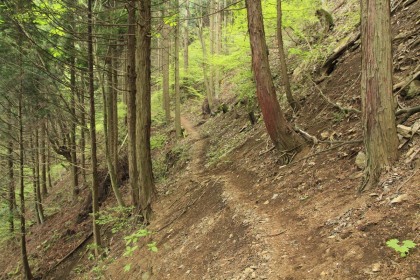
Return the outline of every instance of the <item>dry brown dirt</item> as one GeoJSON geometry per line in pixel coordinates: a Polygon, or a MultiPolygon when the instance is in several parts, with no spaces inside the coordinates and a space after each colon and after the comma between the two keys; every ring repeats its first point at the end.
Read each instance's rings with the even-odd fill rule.
{"type": "MultiPolygon", "coordinates": [[[[37,276],[51,270],[44,279],[228,279],[232,280],[247,279],[382,279],[411,280],[420,279],[419,250],[414,248],[405,259],[386,246],[386,241],[394,238],[419,242],[420,221],[419,172],[419,155],[411,159],[409,155],[420,147],[420,137],[416,133],[399,151],[400,159],[383,177],[378,187],[360,194],[356,191],[360,185],[363,172],[355,166],[355,156],[364,148],[361,142],[345,142],[362,138],[360,117],[356,113],[344,114],[333,108],[318,95],[316,90],[307,83],[302,110],[294,115],[289,110],[286,114],[303,129],[320,139],[324,137],[333,143],[310,144],[300,153],[295,155],[291,164],[283,165],[282,154],[273,150],[262,121],[252,126],[248,122],[246,109],[234,105],[233,94],[224,93],[231,110],[227,113],[203,120],[197,111],[183,113],[182,122],[187,136],[179,142],[188,148],[188,162],[175,162],[168,172],[168,180],[158,183],[158,197],[153,206],[155,214],[149,228],[155,234],[139,242],[139,249],[132,257],[124,257],[124,233],[111,234],[109,226],[103,228],[105,242],[110,250],[107,259],[97,263],[88,260],[89,252],[84,244],[59,266],[55,267],[56,263],[76,247],[91,231],[90,218],[78,226],[75,221],[82,204],[72,204],[66,195],[68,177],[55,186],[45,204],[61,206],[61,212],[49,217],[45,226],[35,225],[29,228],[28,249],[37,276]],[[146,249],[146,243],[157,241],[158,253],[152,253],[146,249]],[[131,269],[126,273],[123,267],[131,264],[131,269]]],[[[330,77],[320,84],[321,90],[334,102],[360,109],[360,49],[343,55],[330,77]]],[[[411,44],[415,37],[405,40],[394,40],[396,75],[396,83],[407,76],[419,63],[419,46],[411,44]]],[[[409,33],[418,30],[417,22],[420,5],[419,0],[407,9],[398,10],[393,19],[393,31],[395,37],[404,30],[409,33]]],[[[11,274],[19,265],[19,247],[9,245],[0,252],[0,279],[19,278],[11,274]]],[[[400,103],[406,106],[419,105],[418,97],[410,100],[400,99],[400,103]]],[[[112,195],[102,204],[103,209],[116,204],[112,195]]],[[[415,114],[405,124],[410,126],[420,118],[415,114]]],[[[125,197],[129,198],[129,191],[127,185],[121,189],[125,197]]],[[[172,139],[167,148],[173,148],[174,143],[172,139]]],[[[82,191],[85,196],[88,191],[87,185],[82,191]]]]}

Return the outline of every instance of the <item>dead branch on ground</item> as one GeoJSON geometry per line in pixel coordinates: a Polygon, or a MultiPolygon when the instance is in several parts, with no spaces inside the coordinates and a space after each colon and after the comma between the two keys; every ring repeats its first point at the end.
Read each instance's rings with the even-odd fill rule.
{"type": "Polygon", "coordinates": [[[346,112],[344,113],[351,112],[359,114],[362,112],[361,111],[357,109],[349,107],[343,107],[333,102],[327,97],[316,83],[308,76],[308,79],[313,83],[315,87],[318,91],[322,98],[329,104],[335,108],[339,109],[341,111],[346,112]]]}
{"type": "Polygon", "coordinates": [[[420,112],[420,106],[416,106],[416,107],[407,108],[403,108],[403,109],[397,111],[395,114],[397,116],[405,114],[405,115],[399,122],[399,124],[401,124],[408,120],[408,118],[412,115],[417,113],[420,112]]]}

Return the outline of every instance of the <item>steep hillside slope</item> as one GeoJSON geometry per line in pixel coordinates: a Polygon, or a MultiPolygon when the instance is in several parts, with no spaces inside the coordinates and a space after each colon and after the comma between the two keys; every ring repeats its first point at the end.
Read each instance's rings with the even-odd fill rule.
{"type": "MultiPolygon", "coordinates": [[[[32,260],[39,261],[39,273],[48,279],[278,279],[420,279],[419,248],[413,249],[405,259],[386,245],[387,241],[394,238],[419,242],[420,137],[418,133],[401,139],[400,157],[377,189],[361,194],[357,192],[363,172],[355,163],[357,154],[363,150],[360,114],[356,112],[345,112],[333,106],[326,99],[342,107],[350,107],[360,110],[360,48],[354,47],[338,58],[330,75],[314,83],[305,75],[301,81],[299,95],[303,108],[296,114],[288,110],[286,114],[296,127],[319,139],[317,143],[309,142],[300,154],[288,154],[291,163],[285,164],[285,154],[274,151],[261,118],[254,126],[249,123],[247,110],[229,90],[229,83],[224,86],[223,100],[230,107],[227,113],[205,118],[201,116],[200,101],[190,100],[184,107],[182,122],[187,136],[176,144],[172,138],[161,152],[166,158],[168,177],[158,183],[158,197],[153,206],[155,214],[148,228],[154,234],[139,240],[139,248],[130,256],[124,256],[125,247],[124,236],[140,227],[135,225],[125,232],[113,234],[109,225],[102,228],[109,249],[107,258],[97,262],[90,260],[87,245],[90,241],[90,218],[77,225],[76,220],[82,205],[63,204],[60,196],[65,186],[58,187],[49,199],[62,204],[64,211],[50,219],[45,227],[31,226],[28,242],[32,260]],[[156,242],[157,253],[146,250],[149,242],[156,242]],[[53,248],[46,248],[45,240],[54,240],[53,248]]],[[[418,70],[420,48],[418,30],[420,2],[416,1],[407,7],[399,6],[393,15],[395,84],[405,80],[418,70]]],[[[19,256],[5,256],[9,249],[2,251],[1,279],[12,278],[19,256]]],[[[411,107],[420,105],[420,95],[410,99],[399,95],[400,106],[411,107]]],[[[403,125],[410,127],[419,122],[419,113],[406,119],[403,125]]],[[[101,206],[105,208],[116,205],[114,198],[110,196],[101,206]]],[[[128,187],[122,188],[128,198],[128,187]]]]}
{"type": "MultiPolygon", "coordinates": [[[[318,144],[310,145],[301,153],[293,156],[292,164],[283,165],[282,155],[272,150],[262,122],[254,126],[248,124],[246,110],[235,107],[228,113],[219,115],[200,126],[192,127],[190,123],[202,123],[194,114],[185,117],[184,124],[192,145],[192,159],[186,168],[171,179],[171,183],[161,186],[161,200],[156,204],[157,216],[151,227],[156,233],[153,238],[158,244],[159,252],[122,259],[112,264],[106,275],[113,280],[123,274],[123,266],[130,263],[135,269],[125,274],[130,279],[148,278],[155,279],[417,279],[420,275],[419,257],[417,248],[405,259],[386,245],[386,241],[394,238],[418,242],[419,224],[419,184],[420,180],[418,154],[420,140],[417,133],[409,140],[401,139],[400,159],[386,175],[378,188],[367,193],[357,194],[363,173],[355,164],[356,155],[362,150],[360,115],[355,112],[346,113],[332,106],[319,94],[320,90],[329,100],[342,107],[352,107],[360,110],[360,48],[354,48],[339,58],[330,76],[317,86],[308,80],[303,108],[293,120],[300,128],[321,140],[318,144]]],[[[419,63],[418,24],[418,10],[420,6],[418,2],[408,7],[397,9],[393,21],[396,74],[396,82],[410,76],[419,63]],[[407,34],[401,39],[400,33],[407,34]]],[[[407,107],[419,105],[419,97],[405,99],[399,96],[400,103],[407,107]]],[[[403,124],[410,127],[419,119],[415,114],[403,124]]]]}

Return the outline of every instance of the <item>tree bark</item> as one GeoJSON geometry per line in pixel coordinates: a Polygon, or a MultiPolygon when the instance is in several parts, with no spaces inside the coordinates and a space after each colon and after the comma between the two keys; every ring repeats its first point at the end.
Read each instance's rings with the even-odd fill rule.
{"type": "MultiPolygon", "coordinates": [[[[208,76],[208,63],[207,50],[204,38],[203,29],[203,19],[201,18],[199,19],[198,20],[198,34],[200,42],[202,48],[203,62],[202,66],[203,70],[203,75],[207,98],[210,110],[211,111],[213,111],[214,100],[213,99],[213,93],[211,85],[210,86],[211,82],[208,76]]],[[[201,7],[201,15],[203,15],[203,11],[201,7]]],[[[201,0],[200,2],[200,6],[202,4],[201,0]]]]}
{"type": "Polygon", "coordinates": [[[69,142],[71,157],[71,174],[72,180],[73,200],[76,201],[78,192],[78,169],[77,164],[76,141],[76,123],[77,119],[76,112],[76,97],[77,93],[76,88],[76,77],[75,60],[75,56],[73,52],[75,51],[74,40],[70,39],[71,50],[70,59],[70,82],[71,92],[70,109],[71,115],[72,121],[71,119],[70,138],[70,144],[69,142]]]}
{"type": "MultiPolygon", "coordinates": [[[[110,56],[107,60],[108,65],[107,70],[108,84],[108,88],[107,92],[103,87],[103,120],[105,144],[105,155],[112,188],[119,206],[121,207],[125,207],[125,205],[120,192],[118,184],[116,166],[114,157],[118,155],[114,149],[115,141],[115,126],[113,122],[115,122],[113,104],[114,87],[113,78],[113,61],[112,57],[114,52],[110,50],[110,56]]],[[[112,49],[111,45],[109,49],[112,49]]]]}
{"type": "Polygon", "coordinates": [[[283,40],[282,33],[282,14],[281,1],[283,0],[277,0],[277,38],[279,54],[280,64],[281,76],[283,84],[285,89],[287,101],[294,111],[296,111],[300,108],[299,103],[294,100],[292,93],[287,69],[286,58],[284,50],[283,40]]]}
{"type": "Polygon", "coordinates": [[[390,167],[397,157],[398,138],[397,137],[392,89],[392,55],[391,36],[390,13],[390,0],[367,0],[361,2],[362,63],[361,85],[362,101],[362,115],[364,130],[364,139],[367,159],[367,163],[365,173],[365,177],[360,190],[374,188],[377,184],[382,171],[390,167]]]}
{"type": "Polygon", "coordinates": [[[100,253],[101,243],[100,231],[99,226],[96,222],[98,218],[99,207],[98,196],[99,181],[98,181],[96,136],[95,110],[94,77],[94,72],[93,65],[94,61],[93,52],[93,29],[92,6],[92,0],[88,0],[88,69],[89,83],[90,125],[91,147],[92,188],[92,216],[93,232],[95,247],[95,255],[99,256],[100,253]]]}
{"type": "MultiPolygon", "coordinates": [[[[47,172],[48,188],[50,189],[52,188],[51,171],[51,160],[50,145],[49,141],[46,141],[46,154],[47,152],[46,165],[47,172]]],[[[45,124],[45,129],[47,133],[48,131],[48,121],[46,121],[45,124]]],[[[46,135],[47,137],[47,134],[46,135]]]]}
{"type": "Polygon", "coordinates": [[[256,82],[258,102],[261,109],[266,128],[269,135],[275,146],[279,150],[300,150],[303,144],[302,138],[296,134],[285,118],[275,94],[275,90],[271,75],[268,58],[268,51],[265,39],[261,5],[261,0],[246,0],[246,4],[251,48],[252,54],[252,65],[254,77],[256,82]]]}
{"type": "MultiPolygon", "coordinates": [[[[181,125],[180,108],[180,95],[179,68],[179,46],[180,26],[179,28],[180,22],[179,18],[178,16],[177,21],[175,28],[175,44],[174,49],[175,55],[174,53],[175,65],[174,69],[175,75],[175,125],[176,135],[178,138],[182,137],[181,125]]],[[[176,0],[176,13],[180,14],[179,13],[179,0],[176,0]]]]}
{"type": "Polygon", "coordinates": [[[112,133],[113,143],[112,141],[111,151],[114,168],[117,174],[118,158],[118,139],[119,135],[118,124],[118,94],[119,94],[118,90],[119,86],[118,77],[118,60],[117,41],[115,41],[115,45],[113,49],[112,55],[113,61],[113,92],[111,97],[110,108],[110,112],[112,112],[112,125],[113,129],[112,133]]]}
{"type": "Polygon", "coordinates": [[[13,136],[12,118],[12,109],[10,108],[8,112],[8,132],[9,138],[7,152],[8,172],[9,186],[8,193],[9,191],[9,196],[8,200],[9,204],[9,230],[12,234],[15,229],[14,218],[16,210],[16,197],[15,192],[14,169],[13,145],[13,141],[12,134],[13,136]]]}
{"type": "MultiPolygon", "coordinates": [[[[215,55],[218,56],[221,54],[222,44],[222,14],[220,10],[221,8],[221,2],[220,0],[216,0],[215,3],[215,10],[214,8],[215,16],[214,14],[215,20],[214,24],[215,26],[215,33],[214,31],[215,36],[214,40],[216,41],[214,42],[215,48],[215,55]]],[[[216,99],[218,99],[221,91],[221,74],[220,67],[217,65],[215,68],[215,95],[216,99]]]]}
{"type": "Polygon", "coordinates": [[[35,131],[35,138],[33,142],[32,141],[33,169],[33,180],[35,189],[36,199],[35,198],[37,213],[39,216],[39,223],[42,224],[44,223],[44,216],[42,200],[42,193],[43,195],[40,185],[40,178],[39,157],[39,135],[38,128],[36,128],[35,131]]]}
{"type": "Polygon", "coordinates": [[[136,59],[135,55],[136,49],[136,0],[130,0],[127,5],[128,13],[128,25],[127,59],[127,79],[128,83],[127,104],[128,140],[128,150],[129,174],[131,189],[132,204],[137,211],[139,204],[139,196],[138,173],[136,157],[136,59]]]}
{"type": "MultiPolygon", "coordinates": [[[[34,279],[33,278],[29,264],[28,259],[26,244],[26,229],[25,212],[24,179],[25,176],[24,171],[24,161],[23,128],[23,117],[22,113],[23,101],[23,65],[22,51],[21,46],[20,49],[20,88],[18,104],[19,133],[19,164],[20,186],[20,195],[19,193],[20,201],[20,237],[21,252],[23,271],[23,279],[28,280],[34,279]]],[[[19,46],[21,45],[21,38],[19,46]]]]}
{"type": "Polygon", "coordinates": [[[80,134],[80,138],[79,142],[80,146],[81,164],[81,170],[83,182],[84,183],[87,181],[86,178],[86,133],[85,133],[87,129],[86,126],[86,118],[85,97],[85,78],[84,73],[82,70],[80,77],[81,82],[79,98],[80,110],[80,127],[81,125],[80,134]]]}
{"type": "Polygon", "coordinates": [[[48,192],[47,189],[47,157],[46,152],[47,154],[46,135],[46,130],[45,121],[41,121],[40,136],[40,149],[41,179],[41,186],[42,192],[46,194],[48,192]]]}
{"type": "MultiPolygon", "coordinates": [[[[216,0],[209,0],[209,40],[210,54],[210,58],[213,59],[213,58],[215,54],[215,32],[216,34],[215,25],[215,19],[214,8],[215,4],[214,1],[216,0]]],[[[209,84],[211,93],[214,98],[218,98],[217,97],[215,82],[216,75],[215,72],[215,65],[214,67],[213,62],[214,61],[210,60],[209,67],[209,73],[210,71],[209,80],[209,84]]]]}
{"type": "MultiPolygon", "coordinates": [[[[170,56],[169,58],[170,50],[170,46],[169,27],[166,23],[163,26],[163,57],[162,61],[163,67],[162,66],[163,74],[163,108],[165,112],[165,120],[167,124],[169,124],[171,120],[170,113],[170,106],[169,83],[169,77],[170,73],[169,69],[170,63],[170,56]]],[[[164,11],[162,11],[162,12],[162,16],[164,19],[165,15],[164,11]]]]}
{"type": "Polygon", "coordinates": [[[185,10],[186,20],[184,20],[184,45],[184,50],[183,54],[184,58],[184,77],[188,78],[189,54],[188,56],[189,50],[189,29],[188,25],[189,21],[188,18],[190,17],[189,6],[189,0],[186,0],[185,5],[185,10]]]}
{"type": "Polygon", "coordinates": [[[137,89],[136,104],[137,110],[136,127],[137,157],[139,177],[140,193],[140,207],[143,218],[146,223],[150,221],[152,211],[151,204],[156,191],[153,178],[150,148],[151,111],[151,21],[151,0],[139,1],[138,12],[139,10],[138,40],[136,61],[137,65],[137,89]]]}

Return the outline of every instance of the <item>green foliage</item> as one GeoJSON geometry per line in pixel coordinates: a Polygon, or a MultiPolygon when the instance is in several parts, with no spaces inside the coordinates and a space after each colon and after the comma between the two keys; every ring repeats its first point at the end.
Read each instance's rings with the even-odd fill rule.
{"type": "Polygon", "coordinates": [[[107,265],[101,262],[100,262],[94,266],[91,270],[91,271],[93,274],[94,279],[103,279],[104,273],[106,271],[107,267],[107,265]]]}
{"type": "Polygon", "coordinates": [[[401,243],[403,244],[399,246],[400,242],[398,239],[390,239],[392,240],[388,240],[386,243],[387,246],[393,249],[400,254],[401,257],[406,257],[409,252],[410,249],[414,249],[416,246],[416,244],[411,240],[405,240],[401,243]]]}
{"type": "Polygon", "coordinates": [[[131,263],[129,263],[125,265],[123,269],[124,269],[124,272],[129,272],[131,268],[131,263]]]}
{"type": "Polygon", "coordinates": [[[165,124],[165,115],[164,111],[162,107],[163,98],[162,97],[162,91],[157,91],[152,94],[151,101],[151,113],[152,125],[155,126],[161,126],[165,124]]]}
{"type": "Polygon", "coordinates": [[[152,243],[147,244],[148,248],[149,251],[154,252],[156,252],[154,253],[158,252],[158,250],[156,242],[152,242],[152,243]]]}
{"type": "MultiPolygon", "coordinates": [[[[137,244],[140,238],[147,237],[152,235],[152,232],[144,228],[142,228],[131,234],[125,237],[124,238],[126,246],[123,256],[132,256],[137,249],[138,249],[138,245],[137,244]]],[[[157,252],[158,250],[156,246],[156,242],[152,242],[147,244],[148,250],[152,252],[157,252]]]]}
{"type": "Polygon", "coordinates": [[[151,232],[146,229],[142,228],[138,230],[130,235],[124,237],[124,239],[127,247],[128,246],[132,244],[137,243],[140,237],[145,237],[151,235],[151,232]]]}
{"type": "Polygon", "coordinates": [[[151,149],[158,149],[162,148],[165,144],[167,140],[167,139],[166,135],[162,134],[154,134],[156,135],[152,135],[150,141],[151,149]]]}
{"type": "Polygon", "coordinates": [[[11,277],[19,275],[21,267],[21,265],[19,261],[16,266],[15,270],[11,271],[6,274],[10,277],[11,277]]]}
{"type": "Polygon", "coordinates": [[[108,208],[99,212],[99,215],[96,221],[97,225],[106,225],[108,224],[112,226],[111,230],[113,234],[119,232],[124,229],[129,225],[129,219],[127,218],[130,214],[132,212],[133,208],[132,206],[128,207],[124,207],[116,206],[118,207],[108,208]]]}
{"type": "Polygon", "coordinates": [[[165,156],[163,155],[157,155],[152,158],[152,161],[153,173],[156,181],[160,181],[166,177],[167,171],[168,169],[165,160],[165,156]]]}
{"type": "Polygon", "coordinates": [[[340,122],[346,117],[346,113],[342,111],[337,111],[339,112],[334,112],[333,115],[333,121],[336,123],[340,122]]]}
{"type": "MultiPolygon", "coordinates": [[[[8,207],[9,206],[5,204],[7,203],[3,203],[1,204],[0,205],[0,244],[9,239],[13,237],[9,230],[9,220],[13,218],[10,214],[8,207]]],[[[15,218],[15,226],[17,229],[18,222],[17,218],[16,220],[15,218]]]]}

